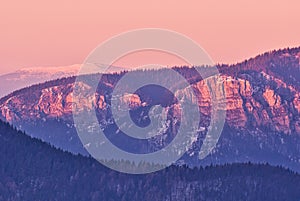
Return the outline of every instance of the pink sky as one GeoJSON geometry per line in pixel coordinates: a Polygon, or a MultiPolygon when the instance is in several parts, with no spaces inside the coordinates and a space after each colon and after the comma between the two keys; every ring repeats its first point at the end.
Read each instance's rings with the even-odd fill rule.
{"type": "MultiPolygon", "coordinates": [[[[208,52],[215,62],[224,63],[234,63],[266,51],[279,48],[300,46],[300,0],[286,0],[282,1],[274,0],[254,0],[250,1],[238,0],[216,0],[194,1],[155,0],[147,1],[136,0],[120,1],[103,1],[95,0],[91,1],[75,0],[54,0],[46,2],[37,0],[17,1],[2,1],[0,8],[0,74],[13,71],[21,67],[42,66],[58,66],[82,63],[88,54],[100,43],[117,34],[134,29],[151,27],[169,29],[182,33],[196,41],[208,52]]],[[[127,59],[123,64],[130,65],[136,65],[127,59]]],[[[152,55],[150,60],[156,60],[152,55]]]]}

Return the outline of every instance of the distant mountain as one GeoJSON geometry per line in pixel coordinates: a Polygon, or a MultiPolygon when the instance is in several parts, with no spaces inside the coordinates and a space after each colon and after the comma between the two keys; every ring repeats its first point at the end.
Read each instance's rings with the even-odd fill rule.
{"type": "MultiPolygon", "coordinates": [[[[65,77],[69,77],[77,75],[80,68],[81,68],[81,64],[75,64],[69,66],[47,67],[33,67],[23,68],[11,73],[0,75],[0,85],[5,87],[0,87],[0,97],[3,97],[16,90],[36,84],[65,77]]],[[[125,69],[120,67],[111,66],[107,72],[118,72],[125,69]]],[[[97,66],[93,66],[93,69],[86,73],[90,73],[97,70],[97,66]]],[[[100,67],[105,65],[103,63],[100,67]]]]}
{"type": "Polygon", "coordinates": [[[184,166],[180,167],[173,166],[158,172],[145,175],[130,175],[115,172],[104,167],[93,159],[74,155],[58,150],[39,140],[33,139],[14,129],[6,123],[0,122],[0,201],[22,201],[26,200],[37,201],[51,201],[55,200],[74,201],[88,200],[93,201],[103,200],[108,201],[156,201],[160,200],[171,201],[192,201],[199,200],[230,201],[234,200],[253,201],[261,200],[268,201],[298,201],[300,194],[300,175],[279,167],[272,167],[268,165],[236,164],[221,166],[213,166],[197,169],[191,169],[184,166]]]}
{"type": "Polygon", "coordinates": [[[1,87],[0,90],[0,97],[2,97],[14,91],[34,84],[41,83],[46,81],[53,80],[60,78],[74,76],[77,74],[78,70],[80,67],[80,65],[71,65],[73,66],[57,67],[44,67],[28,68],[24,68],[11,73],[5,74],[0,76],[0,85],[6,87],[1,87]]]}
{"type": "MultiPolygon", "coordinates": [[[[218,65],[223,81],[222,88],[226,93],[226,99],[221,99],[226,105],[226,123],[220,139],[216,147],[210,155],[202,161],[198,159],[199,152],[208,128],[210,119],[211,103],[210,95],[204,83],[193,68],[174,68],[189,81],[196,95],[186,88],[180,88],[176,93],[182,94],[194,104],[198,104],[202,118],[200,124],[203,129],[199,131],[197,139],[193,139],[193,147],[176,163],[197,166],[212,164],[221,164],[239,162],[268,162],[274,165],[282,165],[300,172],[300,76],[300,47],[269,52],[235,65],[218,65]]],[[[32,136],[46,141],[59,148],[76,153],[87,154],[77,135],[72,116],[72,94],[75,77],[71,77],[40,84],[17,91],[5,97],[0,100],[0,117],[25,131],[32,136]]],[[[148,141],[140,143],[127,138],[116,126],[111,113],[110,100],[114,85],[126,72],[119,74],[108,74],[104,75],[96,94],[97,100],[95,107],[99,121],[110,139],[116,146],[132,151],[142,153],[156,151],[167,145],[176,128],[173,119],[170,119],[171,124],[160,136],[152,138],[148,141]]],[[[147,123],[147,113],[151,107],[158,104],[153,100],[155,96],[147,97],[143,94],[135,94],[134,105],[132,109],[132,116],[135,122],[147,123]]],[[[152,76],[162,80],[169,80],[173,77],[167,77],[169,69],[161,69],[159,70],[137,71],[130,72],[136,77],[145,76],[152,76]]],[[[169,101],[170,97],[163,95],[162,105],[170,111],[176,111],[176,103],[169,101]]],[[[89,80],[98,80],[99,75],[86,75],[89,80]]],[[[152,94],[168,94],[153,88],[152,94]]],[[[90,86],[88,82],[82,83],[83,87],[90,86]]],[[[126,102],[126,97],[120,97],[122,101],[126,102]]]]}

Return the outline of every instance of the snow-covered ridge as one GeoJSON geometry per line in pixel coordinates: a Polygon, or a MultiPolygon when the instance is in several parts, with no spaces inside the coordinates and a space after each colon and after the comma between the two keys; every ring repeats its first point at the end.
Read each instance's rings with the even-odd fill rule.
{"type": "Polygon", "coordinates": [[[59,79],[65,77],[75,76],[79,74],[88,74],[101,72],[105,72],[110,73],[125,70],[125,68],[111,66],[106,70],[107,65],[101,64],[89,64],[85,65],[85,70],[82,72],[81,68],[83,64],[75,64],[71,65],[64,66],[44,67],[30,67],[22,68],[14,72],[2,75],[0,75],[0,85],[2,86],[0,89],[0,98],[14,91],[31,85],[41,83],[52,80],[59,79]]]}
{"type": "Polygon", "coordinates": [[[73,64],[75,65],[64,66],[42,67],[30,67],[22,68],[16,71],[16,73],[25,73],[23,72],[29,73],[46,72],[51,73],[64,72],[77,73],[81,66],[81,64],[73,64]]]}
{"type": "Polygon", "coordinates": [[[63,77],[72,76],[76,75],[78,72],[81,66],[81,64],[77,64],[68,66],[52,67],[37,67],[23,68],[18,70],[13,73],[7,74],[2,76],[6,76],[6,80],[9,81],[14,81],[23,80],[27,79],[27,78],[40,80],[41,78],[46,79],[42,81],[46,81],[50,79],[55,79],[63,77]]]}
{"type": "Polygon", "coordinates": [[[82,68],[82,64],[74,64],[72,65],[62,66],[58,66],[42,67],[44,66],[38,67],[28,67],[22,68],[12,73],[6,74],[1,76],[4,76],[12,74],[17,75],[14,77],[9,79],[12,79],[16,80],[18,76],[17,76],[19,73],[21,79],[25,77],[44,73],[45,75],[43,76],[56,75],[65,75],[72,76],[77,75],[80,71],[80,74],[85,74],[101,72],[109,72],[110,73],[125,70],[125,68],[113,66],[111,66],[105,71],[104,71],[106,66],[108,65],[102,64],[84,64],[85,70],[83,73],[81,69],[82,68]]]}

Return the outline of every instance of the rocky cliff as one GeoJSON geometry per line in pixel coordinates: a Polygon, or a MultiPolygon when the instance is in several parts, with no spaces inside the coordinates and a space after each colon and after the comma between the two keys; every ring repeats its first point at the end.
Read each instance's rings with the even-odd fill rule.
{"type": "MultiPolygon", "coordinates": [[[[224,152],[224,147],[230,154],[235,153],[238,157],[232,157],[233,161],[239,161],[244,153],[240,153],[247,137],[252,136],[249,140],[259,144],[252,153],[267,149],[266,155],[275,151],[286,157],[288,161],[298,163],[300,150],[297,144],[291,151],[290,145],[285,142],[300,138],[300,102],[299,79],[300,64],[299,60],[300,48],[295,48],[270,52],[236,65],[230,66],[224,65],[218,66],[221,73],[221,88],[227,96],[219,98],[220,103],[226,104],[226,126],[224,137],[214,151],[218,154],[214,160],[227,162],[224,152]],[[278,143],[278,150],[274,150],[274,143],[278,143]]],[[[103,86],[92,96],[86,97],[86,101],[73,105],[73,96],[74,78],[53,81],[28,88],[15,92],[5,97],[0,100],[0,114],[1,118],[12,123],[16,126],[27,131],[31,135],[49,142],[61,148],[76,152],[82,153],[82,148],[73,149],[73,140],[76,146],[81,146],[73,124],[72,113],[72,106],[89,109],[97,109],[100,120],[107,126],[113,122],[110,110],[110,100],[114,85],[123,75],[107,75],[110,79],[106,78],[102,82],[103,86]],[[88,100],[93,100],[93,106],[88,104],[88,100]]],[[[205,82],[198,78],[190,82],[194,93],[187,88],[179,88],[176,93],[181,94],[194,104],[198,104],[203,119],[202,123],[204,127],[208,126],[210,119],[209,117],[212,109],[210,93],[207,85],[214,84],[205,82]]],[[[147,110],[154,105],[150,100],[138,94],[128,94],[119,97],[121,102],[133,109],[141,108],[147,110]]],[[[187,79],[194,77],[194,70],[187,68],[174,68],[183,73],[187,79]]],[[[199,136],[193,150],[189,154],[194,156],[201,144],[199,136]]],[[[87,90],[91,89],[89,83],[79,83],[80,87],[87,90]]],[[[147,71],[147,74],[166,74],[159,71],[147,71]]],[[[254,158],[249,153],[245,153],[243,160],[254,158]]],[[[165,107],[176,110],[174,103],[165,107]]],[[[146,72],[133,72],[137,74],[146,72]]],[[[169,99],[167,96],[162,99],[169,99]]],[[[143,119],[143,115],[138,117],[143,119]]]]}
{"type": "MultiPolygon", "coordinates": [[[[226,120],[229,125],[236,128],[245,129],[248,127],[267,127],[275,131],[282,132],[288,134],[300,134],[300,121],[299,117],[300,109],[300,92],[292,86],[285,83],[281,80],[267,75],[263,73],[246,74],[251,77],[253,81],[237,77],[227,76],[223,75],[221,78],[222,82],[222,86],[226,94],[226,98],[222,100],[226,105],[226,109],[227,113],[226,120]]],[[[72,100],[73,90],[73,84],[53,86],[48,88],[42,88],[38,91],[34,91],[35,95],[24,93],[9,97],[1,100],[0,110],[2,117],[10,122],[16,122],[24,120],[30,120],[54,118],[68,119],[72,112],[73,98],[72,100]]],[[[191,91],[186,89],[179,89],[177,93],[183,94],[191,100],[193,104],[198,104],[202,114],[209,115],[211,108],[211,99],[209,90],[204,81],[200,81],[192,85],[195,93],[191,93],[191,91]]],[[[120,98],[123,102],[131,107],[137,107],[142,105],[139,95],[133,94],[128,94],[120,98]]],[[[94,97],[87,97],[87,99],[95,99],[98,111],[105,110],[108,104],[105,99],[105,95],[96,93],[94,97]]],[[[76,107],[90,107],[87,102],[83,102],[76,107]]],[[[88,84],[82,84],[82,87],[88,88],[88,84]]]]}

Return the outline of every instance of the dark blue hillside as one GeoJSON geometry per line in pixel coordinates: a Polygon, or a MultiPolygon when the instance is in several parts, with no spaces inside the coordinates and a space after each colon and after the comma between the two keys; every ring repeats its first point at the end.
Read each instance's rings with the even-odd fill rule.
{"type": "Polygon", "coordinates": [[[300,194],[300,176],[288,170],[278,167],[272,167],[268,165],[238,164],[218,166],[196,169],[190,169],[184,166],[180,167],[172,166],[162,171],[146,175],[131,175],[118,173],[105,168],[93,159],[77,155],[73,155],[54,148],[36,139],[32,139],[23,133],[16,130],[6,123],[0,122],[0,201],[22,201],[26,200],[35,201],[74,201],[78,200],[105,201],[143,201],[165,200],[174,201],[189,200],[220,200],[224,201],[235,200],[262,200],[266,201],[299,200],[300,194]]]}

